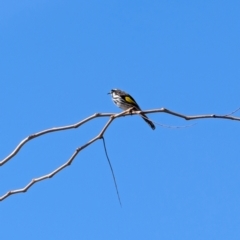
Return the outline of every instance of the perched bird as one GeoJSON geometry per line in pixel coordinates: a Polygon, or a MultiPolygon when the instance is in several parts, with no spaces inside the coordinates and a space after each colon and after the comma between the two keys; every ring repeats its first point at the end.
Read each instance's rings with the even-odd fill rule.
{"type": "MultiPolygon", "coordinates": [[[[107,94],[111,94],[113,102],[120,108],[124,110],[126,110],[130,108],[134,107],[134,110],[141,111],[141,109],[132,96],[125,92],[121,90],[117,89],[112,89],[110,93],[107,94]]],[[[147,122],[154,131],[155,127],[155,126],[152,121],[150,121],[146,115],[141,113],[140,115],[144,118],[142,119],[147,122]]]]}

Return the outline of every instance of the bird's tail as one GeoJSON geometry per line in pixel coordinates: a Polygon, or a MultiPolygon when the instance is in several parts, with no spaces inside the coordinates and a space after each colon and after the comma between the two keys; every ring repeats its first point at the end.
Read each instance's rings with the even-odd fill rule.
{"type": "Polygon", "coordinates": [[[154,130],[155,128],[155,126],[152,121],[148,119],[148,118],[145,114],[141,114],[144,121],[147,122],[150,127],[154,130]]]}

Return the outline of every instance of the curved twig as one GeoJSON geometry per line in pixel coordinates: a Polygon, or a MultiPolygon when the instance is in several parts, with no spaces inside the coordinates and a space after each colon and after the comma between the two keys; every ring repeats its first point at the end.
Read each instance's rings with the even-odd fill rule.
{"type": "Polygon", "coordinates": [[[225,115],[226,116],[230,116],[239,111],[240,109],[240,107],[230,113],[225,115]]]}

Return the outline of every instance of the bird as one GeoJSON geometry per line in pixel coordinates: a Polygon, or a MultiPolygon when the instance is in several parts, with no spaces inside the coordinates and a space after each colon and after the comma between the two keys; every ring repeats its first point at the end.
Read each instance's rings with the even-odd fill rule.
{"type": "MultiPolygon", "coordinates": [[[[131,95],[121,90],[117,89],[113,89],[107,94],[111,94],[113,102],[120,108],[123,110],[126,110],[130,108],[134,107],[134,110],[139,111],[141,111],[141,109],[137,103],[131,95]]],[[[145,114],[141,113],[140,114],[145,122],[147,122],[150,127],[154,130],[155,129],[155,125],[153,123],[145,114]]]]}

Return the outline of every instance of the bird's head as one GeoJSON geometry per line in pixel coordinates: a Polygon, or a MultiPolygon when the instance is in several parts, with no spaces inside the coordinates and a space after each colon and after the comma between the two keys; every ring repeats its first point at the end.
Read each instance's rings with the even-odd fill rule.
{"type": "Polygon", "coordinates": [[[108,94],[111,94],[112,95],[120,91],[121,90],[116,89],[112,89],[108,94]]]}

